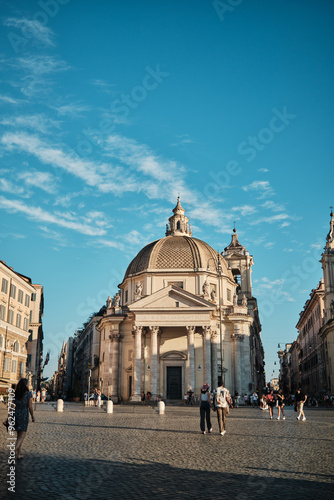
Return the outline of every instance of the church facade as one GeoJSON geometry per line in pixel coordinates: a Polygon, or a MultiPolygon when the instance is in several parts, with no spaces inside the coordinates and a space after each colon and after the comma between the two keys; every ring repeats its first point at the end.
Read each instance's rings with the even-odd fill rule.
{"type": "Polygon", "coordinates": [[[191,390],[198,394],[204,382],[215,388],[221,375],[231,393],[248,394],[255,389],[262,390],[265,383],[261,330],[256,299],[252,296],[251,273],[253,258],[240,243],[234,229],[231,243],[221,255],[206,243],[192,236],[190,224],[179,198],[166,228],[166,236],[145,246],[128,266],[118,294],[112,299],[108,298],[106,311],[97,327],[100,332],[100,377],[103,382],[103,392],[111,395],[114,401],[125,400],[140,401],[141,393],[150,391],[153,397],[159,395],[168,400],[182,399],[184,393],[191,390]]]}

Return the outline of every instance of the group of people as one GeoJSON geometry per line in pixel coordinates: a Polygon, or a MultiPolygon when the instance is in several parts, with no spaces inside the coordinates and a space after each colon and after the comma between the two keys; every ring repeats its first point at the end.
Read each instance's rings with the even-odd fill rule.
{"type": "MultiPolygon", "coordinates": [[[[285,420],[284,406],[285,402],[283,391],[280,389],[276,395],[273,390],[270,390],[266,397],[262,397],[260,408],[266,410],[264,409],[269,409],[269,413],[270,419],[273,419],[273,410],[276,405],[278,409],[278,413],[277,420],[279,420],[282,413],[282,419],[285,420]]],[[[298,413],[297,420],[307,421],[303,410],[305,404],[307,400],[307,396],[298,388],[294,398],[295,405],[295,409],[298,413]]]]}
{"type": "Polygon", "coordinates": [[[229,407],[233,408],[232,398],[228,389],[224,387],[222,379],[218,381],[219,386],[211,394],[209,385],[206,383],[202,386],[200,396],[200,427],[202,434],[206,433],[205,426],[205,422],[207,426],[207,432],[212,433],[211,416],[211,409],[217,413],[218,426],[220,435],[225,435],[226,431],[226,417],[229,411],[229,407]]]}

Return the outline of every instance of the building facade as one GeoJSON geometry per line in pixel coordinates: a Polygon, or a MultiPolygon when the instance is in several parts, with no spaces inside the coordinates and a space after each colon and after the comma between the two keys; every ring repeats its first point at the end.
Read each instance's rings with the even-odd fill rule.
{"type": "Polygon", "coordinates": [[[0,389],[3,393],[7,388],[16,383],[24,376],[28,378],[31,386],[35,389],[40,381],[43,332],[42,327],[43,305],[43,287],[39,285],[33,285],[30,278],[15,271],[4,262],[0,260],[0,282],[1,286],[0,299],[0,365],[1,369],[0,382],[0,389]]]}
{"type": "Polygon", "coordinates": [[[298,387],[302,387],[307,394],[318,397],[325,393],[334,394],[334,374],[333,370],[334,354],[334,216],[331,210],[330,229],[326,239],[326,244],[320,261],[323,269],[323,277],[316,288],[311,291],[310,297],[306,302],[296,326],[298,333],[297,340],[292,343],[290,347],[278,352],[280,363],[280,387],[290,387],[291,392],[295,392],[298,387]]]}
{"type": "Polygon", "coordinates": [[[179,198],[166,228],[166,236],[145,246],[129,265],[113,301],[109,296],[106,311],[96,327],[100,332],[100,372],[105,394],[109,393],[115,401],[124,400],[139,401],[142,390],[172,400],[181,399],[188,389],[198,393],[205,381],[212,387],[217,387],[219,376],[223,375],[225,385],[233,392],[244,394],[256,389],[262,389],[265,384],[261,329],[256,300],[252,295],[251,278],[252,256],[239,244],[236,232],[232,238],[232,242],[222,255],[204,242],[192,236],[190,224],[179,198]],[[235,279],[240,274],[241,284],[235,279]]]}

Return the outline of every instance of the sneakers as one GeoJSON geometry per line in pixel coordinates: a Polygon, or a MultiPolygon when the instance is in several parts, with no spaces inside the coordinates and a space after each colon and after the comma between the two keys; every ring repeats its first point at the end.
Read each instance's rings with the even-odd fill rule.
{"type": "Polygon", "coordinates": [[[302,421],[306,421],[306,419],[307,418],[303,417],[302,421]]]}
{"type": "Polygon", "coordinates": [[[209,431],[209,433],[212,433],[212,426],[209,431]]]}
{"type": "Polygon", "coordinates": [[[206,434],[206,432],[204,431],[202,431],[202,434],[206,434]]]}
{"type": "Polygon", "coordinates": [[[226,431],[225,430],[219,434],[222,436],[225,435],[226,431]]]}
{"type": "Polygon", "coordinates": [[[285,420],[285,416],[283,416],[283,420],[285,420]]]}
{"type": "Polygon", "coordinates": [[[280,417],[277,417],[277,420],[280,420],[280,417]]]}
{"type": "Polygon", "coordinates": [[[297,420],[301,420],[300,419],[299,415],[298,417],[296,417],[297,420]]]}
{"type": "Polygon", "coordinates": [[[270,416],[270,420],[271,419],[274,417],[270,416]]]}

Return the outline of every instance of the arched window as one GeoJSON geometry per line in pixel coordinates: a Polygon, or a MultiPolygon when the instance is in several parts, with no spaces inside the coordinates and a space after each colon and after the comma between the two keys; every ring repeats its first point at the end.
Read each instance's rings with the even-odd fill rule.
{"type": "Polygon", "coordinates": [[[180,221],[177,221],[177,225],[176,229],[179,230],[181,229],[181,225],[180,221]]]}
{"type": "Polygon", "coordinates": [[[13,348],[14,352],[19,352],[20,350],[20,345],[18,341],[15,341],[14,344],[13,348]]]}

